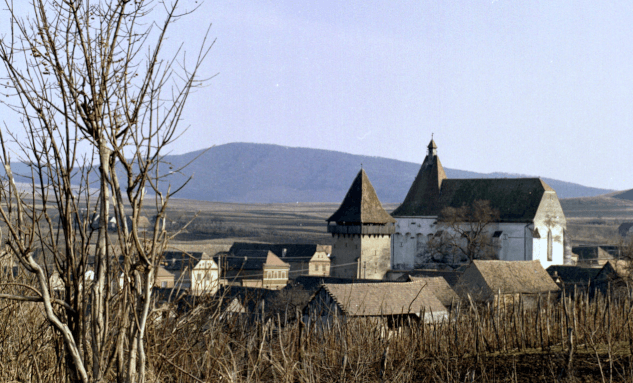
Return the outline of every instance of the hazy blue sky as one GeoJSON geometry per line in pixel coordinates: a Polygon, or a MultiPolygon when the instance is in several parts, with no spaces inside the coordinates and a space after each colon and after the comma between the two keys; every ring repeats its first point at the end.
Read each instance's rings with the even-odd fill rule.
{"type": "Polygon", "coordinates": [[[171,34],[172,41],[196,43],[210,22],[217,42],[204,68],[205,75],[219,75],[191,98],[184,118],[190,129],[172,149],[175,154],[236,141],[318,148],[421,162],[432,132],[439,147],[438,152],[445,167],[482,172],[497,171],[551,177],[593,186],[617,189],[633,189],[631,140],[633,119],[633,1],[564,0],[381,1],[333,0],[309,1],[240,1],[217,0],[205,2],[194,17],[176,25],[171,34]]]}

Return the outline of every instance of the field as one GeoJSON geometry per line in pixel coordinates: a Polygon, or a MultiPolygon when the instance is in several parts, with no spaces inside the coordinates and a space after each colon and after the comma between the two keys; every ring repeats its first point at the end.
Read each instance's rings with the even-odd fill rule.
{"type": "MultiPolygon", "coordinates": [[[[333,203],[252,204],[236,204],[174,199],[170,204],[168,215],[170,231],[175,231],[188,225],[172,242],[173,246],[184,249],[204,251],[213,251],[228,245],[235,241],[333,244],[333,239],[326,231],[326,220],[340,205],[333,203]]],[[[601,197],[565,199],[561,201],[567,220],[568,234],[572,237],[572,245],[616,244],[621,240],[618,233],[618,226],[624,222],[633,222],[633,201],[601,196],[601,197]]],[[[384,204],[385,209],[392,212],[399,204],[384,204]]]]}
{"type": "MultiPolygon", "coordinates": [[[[338,204],[328,203],[259,204],[241,204],[219,203],[176,199],[171,201],[168,213],[168,229],[174,232],[185,227],[171,242],[172,246],[193,251],[209,251],[229,245],[235,241],[287,243],[304,243],[333,244],[333,238],[326,231],[326,219],[338,209],[338,204]]],[[[394,210],[397,204],[386,204],[385,209],[394,210]]]]}

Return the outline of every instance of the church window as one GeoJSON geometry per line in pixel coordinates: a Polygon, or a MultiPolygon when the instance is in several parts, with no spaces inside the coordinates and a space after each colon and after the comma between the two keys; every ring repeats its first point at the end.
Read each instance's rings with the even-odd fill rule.
{"type": "Polygon", "coordinates": [[[551,230],[548,231],[547,240],[547,261],[552,261],[552,246],[553,248],[552,239],[552,235],[551,230]]]}

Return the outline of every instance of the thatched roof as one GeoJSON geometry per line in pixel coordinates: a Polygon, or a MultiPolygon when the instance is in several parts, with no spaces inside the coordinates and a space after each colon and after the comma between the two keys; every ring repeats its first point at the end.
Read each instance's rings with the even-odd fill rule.
{"type": "Polygon", "coordinates": [[[425,287],[423,288],[429,291],[446,307],[450,307],[455,304],[459,301],[459,297],[443,277],[421,277],[409,276],[412,282],[422,283],[425,287]]]}
{"type": "Polygon", "coordinates": [[[488,260],[474,260],[461,277],[456,287],[456,291],[463,296],[467,293],[475,296],[488,297],[498,293],[505,294],[537,294],[558,291],[559,288],[542,266],[540,261],[510,261],[488,260]]]}
{"type": "Polygon", "coordinates": [[[424,277],[443,277],[450,286],[453,287],[456,285],[463,272],[459,271],[451,270],[422,269],[421,269],[417,269],[406,272],[408,275],[407,280],[415,280],[415,278],[424,277]]]}
{"type": "Polygon", "coordinates": [[[367,224],[380,224],[395,223],[395,219],[388,214],[384,209],[377,196],[375,191],[364,170],[361,169],[353,182],[342,203],[339,208],[332,216],[327,219],[328,222],[333,222],[367,224]]]}
{"type": "Polygon", "coordinates": [[[435,315],[446,315],[446,307],[429,291],[425,290],[425,284],[413,282],[407,283],[378,283],[356,284],[325,284],[320,288],[328,293],[337,304],[343,313],[348,316],[373,316],[392,315],[415,314],[419,316],[423,309],[427,314],[431,311],[435,315]]]}

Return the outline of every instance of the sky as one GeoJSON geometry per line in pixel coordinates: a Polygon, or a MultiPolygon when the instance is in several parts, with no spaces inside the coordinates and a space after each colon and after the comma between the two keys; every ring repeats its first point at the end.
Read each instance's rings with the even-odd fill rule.
{"type": "Polygon", "coordinates": [[[504,0],[388,1],[384,0],[258,1],[213,0],[204,2],[184,1],[184,7],[201,6],[193,15],[174,24],[169,41],[185,44],[193,54],[208,26],[216,42],[202,69],[202,76],[216,76],[189,98],[182,125],[190,127],[171,148],[173,155],[232,142],[254,142],[323,149],[422,163],[429,140],[434,137],[444,167],[480,172],[503,172],[549,177],[596,187],[621,190],[633,188],[631,142],[633,119],[633,1],[587,0],[504,0]]]}

